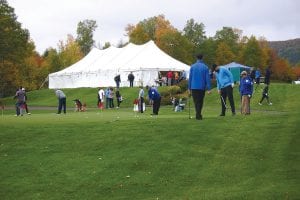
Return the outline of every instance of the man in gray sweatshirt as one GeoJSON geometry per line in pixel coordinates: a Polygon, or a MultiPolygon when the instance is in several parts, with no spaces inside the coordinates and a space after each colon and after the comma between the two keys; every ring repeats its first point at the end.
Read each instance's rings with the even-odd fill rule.
{"type": "Polygon", "coordinates": [[[57,89],[55,92],[56,95],[58,99],[59,103],[58,107],[58,111],[57,114],[61,114],[62,109],[62,107],[65,115],[66,113],[66,95],[61,90],[57,89]]]}

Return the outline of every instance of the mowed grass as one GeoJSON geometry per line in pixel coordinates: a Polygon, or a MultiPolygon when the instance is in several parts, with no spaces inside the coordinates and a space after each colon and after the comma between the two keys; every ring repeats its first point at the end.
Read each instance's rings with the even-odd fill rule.
{"type": "MultiPolygon", "coordinates": [[[[262,95],[259,87],[252,100],[252,112],[250,116],[237,115],[233,118],[228,111],[225,118],[218,117],[220,110],[220,103],[215,90],[213,94],[206,97],[203,113],[204,120],[187,119],[189,115],[187,107],[183,112],[175,113],[170,106],[164,106],[157,117],[150,117],[150,108],[143,114],[136,115],[130,107],[101,111],[92,108],[83,114],[70,111],[65,115],[55,115],[55,110],[32,110],[32,116],[14,117],[12,110],[6,110],[0,121],[0,199],[181,199],[299,199],[300,175],[300,148],[299,133],[300,111],[299,107],[300,87],[295,85],[273,84],[270,89],[272,105],[256,105],[262,95]]],[[[235,90],[237,111],[239,107],[239,97],[235,90]]],[[[190,114],[194,116],[193,107],[190,114]]]]}

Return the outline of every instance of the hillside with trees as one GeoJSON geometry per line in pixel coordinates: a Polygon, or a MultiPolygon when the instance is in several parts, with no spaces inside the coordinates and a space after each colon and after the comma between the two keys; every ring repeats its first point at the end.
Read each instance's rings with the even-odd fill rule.
{"type": "MultiPolygon", "coordinates": [[[[193,19],[188,19],[183,30],[179,30],[172,25],[168,19],[163,15],[150,17],[141,21],[136,24],[129,24],[125,27],[125,31],[131,43],[138,44],[143,44],[151,40],[163,51],[174,58],[184,63],[189,65],[195,62],[195,55],[199,53],[203,53],[205,62],[209,67],[213,64],[224,65],[234,61],[249,66],[254,67],[264,72],[267,67],[270,67],[272,74],[272,79],[289,82],[300,76],[300,67],[299,63],[300,49],[300,39],[293,40],[282,42],[270,42],[260,38],[243,36],[243,31],[239,29],[230,27],[223,27],[215,33],[213,37],[206,36],[205,25],[201,22],[197,22],[193,19]],[[290,62],[285,58],[289,58],[290,62]]],[[[77,27],[77,35],[75,36],[69,34],[66,41],[58,41],[57,48],[48,47],[41,56],[36,50],[34,42],[30,36],[30,30],[23,29],[14,12],[14,8],[10,7],[6,0],[0,0],[0,97],[13,95],[18,87],[25,87],[27,91],[36,90],[42,87],[47,87],[46,81],[49,74],[63,69],[75,63],[84,57],[92,48],[95,44],[93,37],[93,33],[98,26],[96,21],[88,19],[78,22],[77,27]]],[[[104,48],[110,47],[110,43],[102,41],[104,48]]],[[[122,42],[117,46],[121,47],[127,44],[122,42]]]]}
{"type": "Polygon", "coordinates": [[[300,64],[300,38],[297,38],[297,39],[282,41],[271,41],[269,42],[269,46],[276,51],[279,56],[288,60],[291,64],[295,65],[296,64],[300,64]]]}

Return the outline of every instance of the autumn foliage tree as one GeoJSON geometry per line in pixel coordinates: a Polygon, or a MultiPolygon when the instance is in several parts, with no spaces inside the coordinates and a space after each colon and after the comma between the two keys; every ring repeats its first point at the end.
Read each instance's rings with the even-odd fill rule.
{"type": "MultiPolygon", "coordinates": [[[[241,30],[230,27],[224,27],[220,30],[212,37],[205,36],[205,27],[203,23],[197,22],[193,19],[188,20],[182,31],[176,29],[164,15],[159,15],[142,20],[135,25],[129,24],[125,30],[130,42],[137,44],[143,44],[151,40],[153,40],[159,48],[171,56],[189,65],[195,62],[195,55],[199,53],[203,53],[205,62],[209,67],[214,63],[223,65],[235,61],[248,66],[252,66],[258,68],[262,71],[268,66],[271,68],[272,74],[271,78],[285,81],[289,81],[294,79],[300,75],[299,67],[292,67],[288,61],[278,57],[277,53],[269,47],[268,42],[263,38],[257,39],[253,36],[249,37],[243,36],[241,30]]],[[[57,49],[53,48],[48,48],[41,57],[35,50],[34,42],[30,40],[29,30],[23,29],[18,21],[13,8],[9,6],[6,0],[0,0],[0,97],[13,94],[18,87],[22,85],[30,90],[38,89],[49,73],[55,72],[63,69],[73,64],[88,54],[94,44],[93,33],[97,27],[96,21],[92,20],[85,20],[78,23],[76,40],[69,34],[66,41],[60,41],[57,49]]],[[[123,47],[127,43],[120,41],[118,46],[123,47]]],[[[102,48],[107,48],[112,45],[108,42],[102,48]]]]}
{"type": "Polygon", "coordinates": [[[67,38],[66,42],[62,41],[60,41],[58,46],[59,50],[59,56],[60,62],[62,66],[60,68],[62,69],[67,67],[75,63],[80,60],[84,56],[78,43],[74,38],[73,36],[69,34],[67,37],[67,38]]]}
{"type": "Polygon", "coordinates": [[[165,19],[164,15],[157,15],[159,16],[152,17],[144,20],[135,25],[130,24],[125,29],[129,38],[129,42],[137,44],[143,44],[151,40],[155,42],[158,47],[171,56],[181,61],[186,63],[190,63],[192,59],[192,55],[191,50],[193,49],[190,42],[175,28],[171,24],[168,20],[165,19]]]}
{"type": "Polygon", "coordinates": [[[9,6],[6,0],[0,0],[0,78],[0,97],[8,95],[13,94],[18,87],[22,84],[23,77],[21,76],[23,69],[23,65],[25,60],[32,52],[32,47],[29,40],[29,32],[27,29],[23,29],[18,21],[13,8],[9,6]]]}

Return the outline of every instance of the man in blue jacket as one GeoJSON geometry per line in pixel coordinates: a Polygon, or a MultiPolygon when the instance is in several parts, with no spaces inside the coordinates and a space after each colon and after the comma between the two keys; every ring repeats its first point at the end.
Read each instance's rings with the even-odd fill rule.
{"type": "Polygon", "coordinates": [[[150,115],[158,115],[159,110],[161,101],[161,97],[157,89],[153,86],[152,87],[146,86],[146,88],[148,91],[148,97],[153,106],[153,113],[150,115]]]}
{"type": "Polygon", "coordinates": [[[196,113],[196,119],[198,120],[202,120],[202,114],[203,101],[205,94],[205,90],[208,90],[208,94],[210,94],[211,86],[209,74],[209,70],[206,64],[202,61],[203,56],[204,55],[200,54],[198,55],[197,56],[197,61],[191,66],[190,70],[188,86],[189,92],[192,95],[195,107],[196,113]]]}
{"type": "Polygon", "coordinates": [[[218,92],[220,95],[221,102],[222,108],[220,116],[225,116],[226,107],[226,103],[227,95],[228,97],[230,104],[233,117],[236,113],[235,110],[235,106],[234,102],[233,93],[234,82],[232,73],[227,69],[216,65],[214,63],[213,68],[213,72],[214,70],[215,74],[217,81],[217,86],[218,92]]]}

